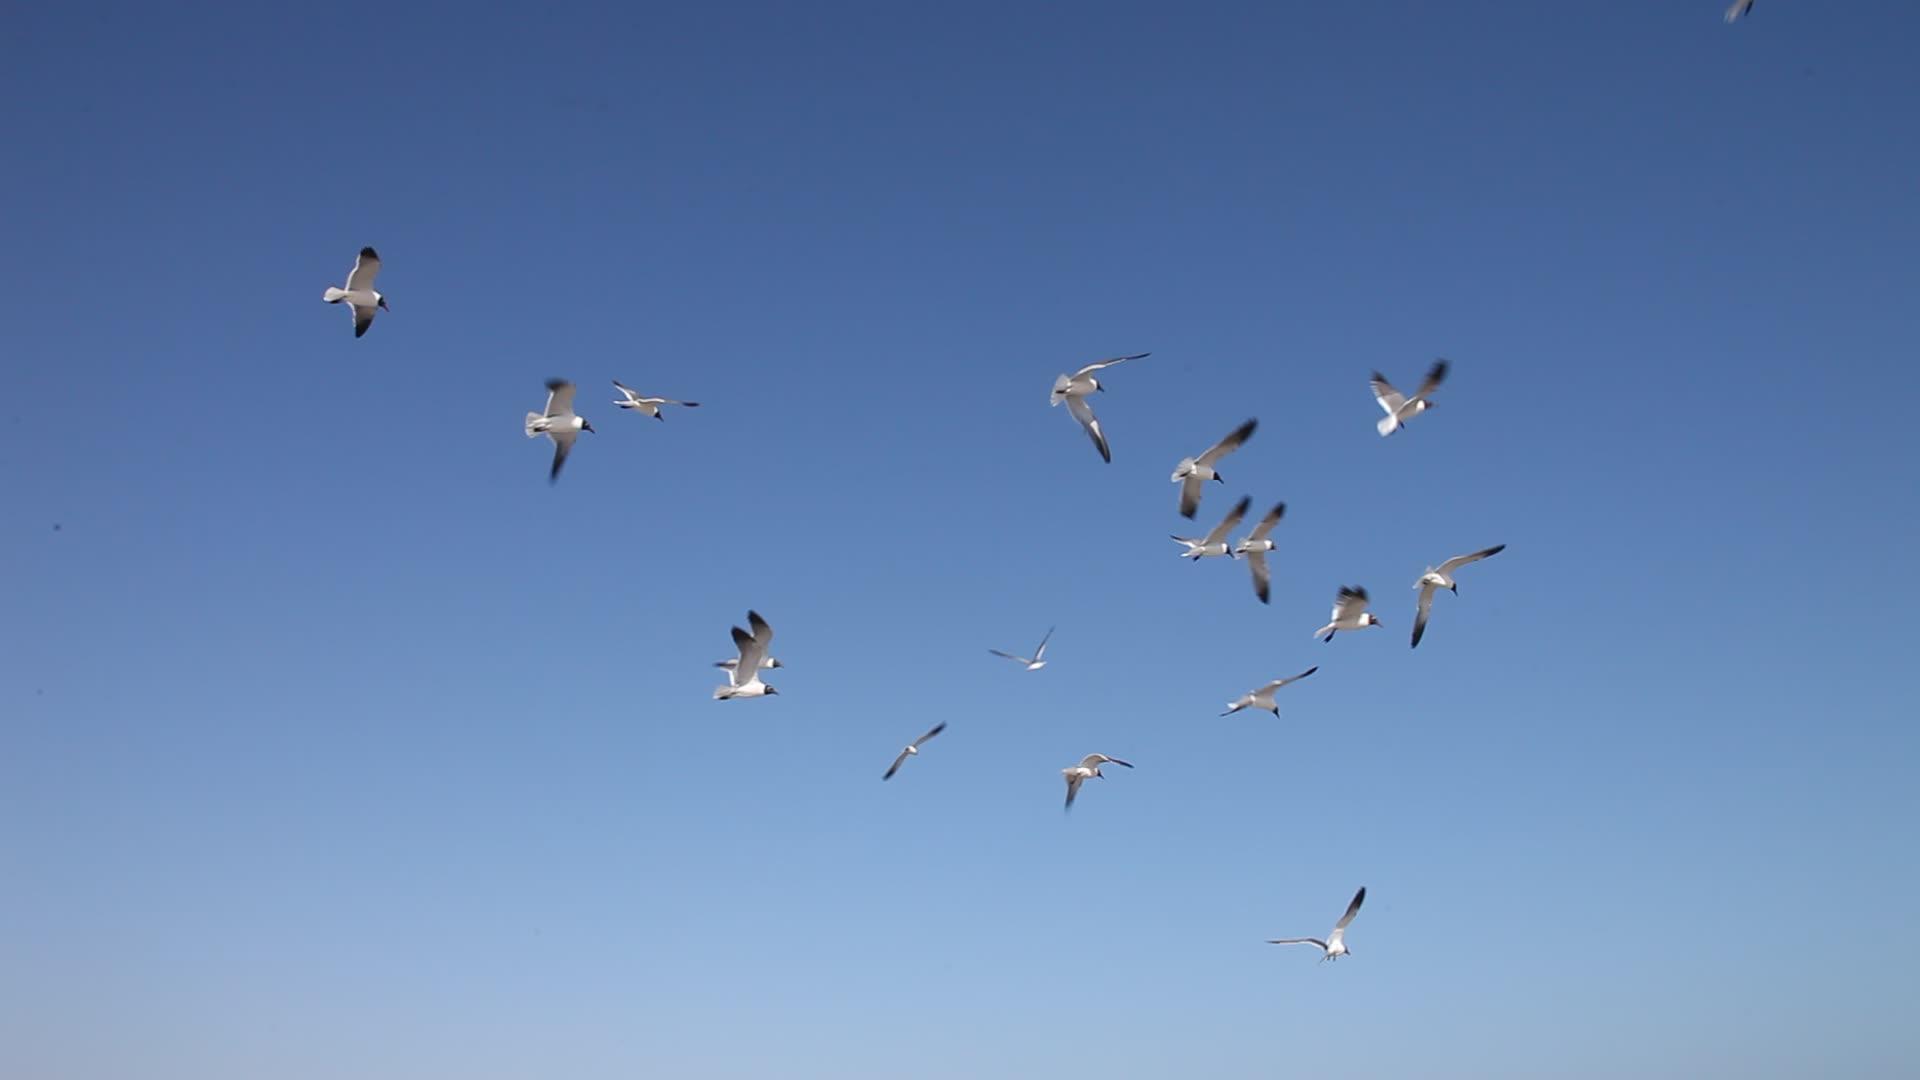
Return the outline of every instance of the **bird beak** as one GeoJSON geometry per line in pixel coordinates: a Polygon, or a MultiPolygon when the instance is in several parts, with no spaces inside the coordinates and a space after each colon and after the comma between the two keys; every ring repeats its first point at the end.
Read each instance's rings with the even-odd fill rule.
{"type": "Polygon", "coordinates": [[[590,423],[585,423],[583,420],[583,429],[590,433],[596,433],[595,430],[590,423]]]}
{"type": "Polygon", "coordinates": [[[389,311],[391,310],[385,298],[383,297],[377,302],[380,309],[389,311]]]}

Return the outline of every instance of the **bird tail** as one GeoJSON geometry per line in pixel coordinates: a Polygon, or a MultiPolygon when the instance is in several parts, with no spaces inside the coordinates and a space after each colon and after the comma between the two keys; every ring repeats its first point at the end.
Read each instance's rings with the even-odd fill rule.
{"type": "Polygon", "coordinates": [[[723,700],[731,697],[733,688],[729,685],[715,688],[713,692],[713,700],[723,700]]]}
{"type": "Polygon", "coordinates": [[[1380,435],[1384,437],[1391,435],[1400,426],[1400,422],[1395,416],[1389,415],[1380,420],[1376,425],[1380,435]]]}
{"type": "Polygon", "coordinates": [[[530,438],[535,437],[538,433],[535,428],[536,422],[543,418],[541,414],[533,412],[526,413],[525,424],[525,435],[530,438]]]}
{"type": "Polygon", "coordinates": [[[323,300],[328,303],[336,303],[345,298],[348,294],[346,291],[337,287],[328,287],[323,294],[323,300]]]}

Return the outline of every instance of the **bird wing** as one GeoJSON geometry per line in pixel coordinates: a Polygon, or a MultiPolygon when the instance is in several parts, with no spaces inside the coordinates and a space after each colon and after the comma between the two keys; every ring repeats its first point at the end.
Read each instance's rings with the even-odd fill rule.
{"type": "Polygon", "coordinates": [[[904,748],[898,755],[883,775],[883,781],[888,780],[895,774],[902,764],[910,755],[904,748]]]}
{"type": "Polygon", "coordinates": [[[1274,506],[1259,522],[1249,535],[1249,539],[1258,540],[1267,538],[1285,513],[1286,504],[1282,502],[1274,506]]]}
{"type": "Polygon", "coordinates": [[[1196,459],[1198,463],[1210,466],[1238,448],[1251,436],[1257,425],[1257,419],[1249,419],[1220,441],[1211,447],[1196,459]]]}
{"type": "Polygon", "coordinates": [[[1377,402],[1389,416],[1395,416],[1406,403],[1406,398],[1392,386],[1380,372],[1374,371],[1370,379],[1370,385],[1377,402]]]}
{"type": "Polygon", "coordinates": [[[621,391],[626,401],[631,402],[637,402],[641,396],[635,391],[616,379],[612,381],[618,390],[621,391]]]}
{"type": "Polygon", "coordinates": [[[1037,648],[1033,660],[1038,661],[1043,658],[1052,633],[1054,632],[1055,627],[1050,627],[1037,648]]]}
{"type": "Polygon", "coordinates": [[[756,611],[749,610],[749,627],[763,657],[769,653],[773,636],[773,631],[769,623],[756,611]]]}
{"type": "Polygon", "coordinates": [[[1134,767],[1129,762],[1119,759],[1103,755],[1095,755],[1100,757],[1104,762],[1130,768],[1134,767]]]}
{"type": "Polygon", "coordinates": [[[1318,939],[1310,938],[1284,939],[1274,939],[1267,942],[1273,944],[1311,944],[1320,947],[1323,951],[1328,951],[1327,943],[1318,939]]]}
{"type": "Polygon", "coordinates": [[[1293,682],[1307,677],[1317,672],[1317,665],[1295,676],[1276,680],[1261,688],[1260,693],[1269,693],[1293,682]]]}
{"type": "Polygon", "coordinates": [[[1084,396],[1067,396],[1067,402],[1070,412],[1086,431],[1104,460],[1110,464],[1111,456],[1109,445],[1090,404],[1084,396]]]}
{"type": "Polygon", "coordinates": [[[1450,576],[1454,571],[1463,566],[1495,555],[1504,550],[1506,544],[1502,544],[1468,554],[1454,557],[1445,561],[1437,568],[1440,573],[1450,576]]]}
{"type": "Polygon", "coordinates": [[[996,649],[988,649],[991,654],[1024,664],[1032,662],[1028,658],[1019,656],[996,649]]]}
{"type": "Polygon", "coordinates": [[[362,337],[371,325],[378,310],[376,305],[349,305],[353,320],[355,338],[362,337]]]}
{"type": "Polygon", "coordinates": [[[1348,620],[1361,614],[1368,605],[1369,599],[1365,589],[1356,587],[1342,587],[1339,591],[1333,611],[1332,621],[1337,622],[1348,620]]]}
{"type": "Polygon", "coordinates": [[[1352,921],[1364,902],[1367,889],[1363,886],[1356,892],[1344,914],[1336,924],[1335,930],[1336,934],[1344,930],[1352,921]]]}
{"type": "Polygon", "coordinates": [[[546,417],[559,417],[573,415],[573,402],[576,388],[573,383],[559,379],[549,379],[546,385],[550,395],[543,414],[546,417]]]}
{"type": "Polygon", "coordinates": [[[1417,647],[1423,637],[1425,628],[1428,621],[1434,593],[1436,587],[1431,583],[1422,583],[1418,599],[1417,612],[1412,631],[1410,648],[1417,647]]]}
{"type": "Polygon", "coordinates": [[[1088,364],[1075,373],[1074,379],[1125,361],[1139,359],[1151,355],[1150,352],[1114,357],[1088,364]]]}
{"type": "Polygon", "coordinates": [[[1727,10],[1724,17],[1725,21],[1730,24],[1735,22],[1749,11],[1753,4],[1753,0],[1736,0],[1727,10]]]}
{"type": "Polygon", "coordinates": [[[568,429],[552,430],[545,432],[554,445],[554,452],[549,475],[550,483],[556,482],[577,438],[578,432],[568,429]]]}
{"type": "Polygon", "coordinates": [[[1204,482],[1196,475],[1189,475],[1182,481],[1179,512],[1183,516],[1190,519],[1195,516],[1204,487],[1204,482]]]}
{"type": "Polygon", "coordinates": [[[1447,374],[1449,365],[1445,359],[1439,359],[1431,366],[1424,380],[1414,395],[1415,399],[1424,399],[1438,387],[1447,374]]]}
{"type": "Polygon", "coordinates": [[[947,725],[946,722],[941,722],[915,740],[912,744],[916,749],[944,731],[947,725]]]}
{"type": "Polygon", "coordinates": [[[757,676],[762,660],[766,654],[766,646],[751,633],[736,626],[731,628],[732,640],[740,655],[738,663],[730,673],[731,682],[736,687],[744,685],[757,676]]]}
{"type": "Polygon", "coordinates": [[[365,291],[372,291],[375,280],[381,268],[381,259],[372,247],[363,247],[360,252],[346,282],[346,290],[350,292],[365,291]]]}
{"type": "Polygon", "coordinates": [[[1250,568],[1254,590],[1261,603],[1270,603],[1270,572],[1265,551],[1254,550],[1246,553],[1245,557],[1250,568]]]}
{"type": "Polygon", "coordinates": [[[1236,528],[1244,517],[1250,505],[1250,496],[1244,496],[1215,527],[1207,533],[1202,543],[1208,545],[1223,543],[1232,530],[1236,528]]]}
{"type": "Polygon", "coordinates": [[[1064,770],[1067,787],[1067,792],[1065,802],[1065,808],[1070,809],[1076,797],[1081,784],[1085,778],[1081,773],[1071,770],[1064,770]]]}

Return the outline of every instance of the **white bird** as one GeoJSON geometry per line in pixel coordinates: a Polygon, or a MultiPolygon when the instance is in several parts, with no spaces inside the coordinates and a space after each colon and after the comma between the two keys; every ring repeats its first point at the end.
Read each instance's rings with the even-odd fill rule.
{"type": "Polygon", "coordinates": [[[1270,573],[1265,553],[1275,550],[1276,545],[1270,538],[1271,532],[1284,515],[1286,507],[1285,503],[1277,503],[1247,536],[1234,549],[1234,554],[1247,556],[1255,592],[1262,604],[1270,602],[1270,573]]]}
{"type": "Polygon", "coordinates": [[[904,761],[910,757],[918,755],[920,746],[941,733],[947,726],[946,722],[941,722],[905,747],[896,758],[883,776],[883,781],[890,780],[900,767],[904,761]]]}
{"type": "Polygon", "coordinates": [[[573,412],[573,401],[576,389],[573,383],[558,379],[549,379],[546,384],[550,395],[543,413],[527,412],[525,419],[525,434],[529,439],[544,433],[554,445],[554,455],[550,471],[550,483],[555,483],[580,431],[593,432],[591,424],[573,412]]]}
{"type": "Polygon", "coordinates": [[[645,397],[616,380],[612,383],[621,391],[623,398],[613,402],[623,409],[636,410],[659,420],[664,420],[663,411],[658,407],[664,405],[676,405],[686,407],[699,407],[699,403],[692,401],[681,401],[659,397],[645,397]]]}
{"type": "Polygon", "coordinates": [[[1191,538],[1174,535],[1170,538],[1185,545],[1187,550],[1179,556],[1197,561],[1203,557],[1234,556],[1227,537],[1244,517],[1250,505],[1250,496],[1244,496],[1222,520],[1202,538],[1191,538]]]}
{"type": "Polygon", "coordinates": [[[1065,808],[1070,810],[1074,802],[1081,784],[1086,780],[1092,778],[1104,778],[1099,766],[1108,763],[1133,768],[1129,762],[1096,753],[1085,756],[1079,764],[1062,770],[1067,786],[1065,808]]]}
{"type": "Polygon", "coordinates": [[[1092,373],[1123,362],[1148,357],[1150,352],[1115,357],[1089,364],[1070,375],[1062,374],[1055,379],[1050,395],[1050,406],[1057,406],[1065,400],[1072,415],[1086,431],[1104,460],[1110,464],[1111,456],[1109,445],[1087,398],[1094,391],[1104,392],[1105,388],[1092,373]]]}
{"type": "Polygon", "coordinates": [[[347,279],[346,288],[328,287],[322,297],[329,304],[346,303],[350,305],[356,338],[363,336],[372,323],[377,310],[390,310],[384,296],[372,287],[381,267],[380,258],[373,247],[363,247],[347,279]]]}
{"type": "Polygon", "coordinates": [[[1324,641],[1330,642],[1337,631],[1344,630],[1354,631],[1381,624],[1378,618],[1365,610],[1370,600],[1365,588],[1344,586],[1339,589],[1329,624],[1315,631],[1315,636],[1325,635],[1324,641]]]}
{"type": "Polygon", "coordinates": [[[1344,932],[1361,907],[1366,895],[1364,886],[1357,891],[1345,912],[1325,941],[1315,938],[1274,939],[1267,942],[1273,944],[1309,944],[1319,947],[1323,954],[1321,962],[1352,954],[1344,942],[1344,932]]]}
{"type": "Polygon", "coordinates": [[[1410,647],[1417,647],[1423,636],[1428,619],[1434,593],[1437,588],[1445,588],[1457,595],[1457,587],[1453,575],[1463,566],[1495,555],[1504,550],[1505,545],[1501,544],[1490,548],[1446,560],[1437,567],[1429,567],[1413,586],[1419,590],[1418,609],[1412,632],[1410,647]]]}
{"type": "Polygon", "coordinates": [[[749,610],[750,632],[736,626],[731,628],[731,636],[739,655],[729,673],[729,685],[716,688],[712,697],[717,700],[777,695],[778,691],[761,680],[759,673],[763,668],[773,633],[769,624],[755,611],[749,610]]]}
{"type": "Polygon", "coordinates": [[[1054,630],[1051,626],[1031,658],[1019,656],[996,649],[988,649],[991,654],[1023,664],[1026,671],[1035,671],[1043,668],[1046,664],[1044,657],[1048,642],[1054,630]]]}
{"type": "Polygon", "coordinates": [[[1724,18],[1726,23],[1731,24],[1750,12],[1755,0],[1737,0],[1726,10],[1724,18]]]}
{"type": "Polygon", "coordinates": [[[1386,437],[1398,430],[1412,417],[1432,407],[1431,395],[1447,374],[1448,362],[1443,358],[1433,364],[1416,393],[1410,398],[1399,393],[1378,370],[1371,374],[1370,385],[1377,402],[1387,415],[1375,425],[1381,436],[1386,437]]]}
{"type": "Polygon", "coordinates": [[[1249,708],[1256,708],[1272,712],[1278,718],[1279,712],[1274,696],[1276,691],[1284,686],[1314,674],[1317,670],[1317,665],[1293,677],[1275,680],[1229,703],[1227,710],[1220,715],[1224,717],[1249,708]]]}
{"type": "Polygon", "coordinates": [[[1184,459],[1178,464],[1170,479],[1181,484],[1180,514],[1190,519],[1195,516],[1205,482],[1209,480],[1223,481],[1215,467],[1220,460],[1243,444],[1255,430],[1258,419],[1250,419],[1237,428],[1225,438],[1198,456],[1184,459]]]}

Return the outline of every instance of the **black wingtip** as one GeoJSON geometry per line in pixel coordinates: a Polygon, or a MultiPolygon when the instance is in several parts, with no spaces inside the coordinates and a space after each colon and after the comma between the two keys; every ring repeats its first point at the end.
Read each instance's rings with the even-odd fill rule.
{"type": "Polygon", "coordinates": [[[569,384],[567,380],[555,377],[547,379],[544,386],[551,392],[556,392],[569,384]]]}
{"type": "Polygon", "coordinates": [[[370,246],[364,246],[359,253],[361,257],[378,259],[379,257],[375,249],[370,246]]]}

